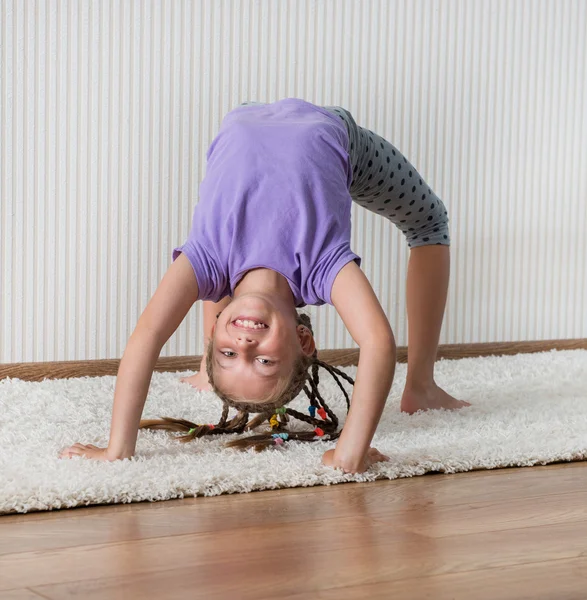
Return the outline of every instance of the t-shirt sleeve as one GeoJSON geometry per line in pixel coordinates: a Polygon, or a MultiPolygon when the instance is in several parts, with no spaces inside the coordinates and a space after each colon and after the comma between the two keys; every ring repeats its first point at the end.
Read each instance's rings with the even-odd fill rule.
{"type": "Polygon", "coordinates": [[[207,252],[203,246],[188,239],[185,244],[174,249],[172,255],[173,262],[182,253],[187,257],[194,271],[198,285],[199,293],[198,300],[209,300],[215,302],[219,301],[230,293],[227,274],[220,264],[211,253],[207,252]]]}
{"type": "Polygon", "coordinates": [[[332,305],[331,296],[331,290],[337,275],[344,266],[354,260],[359,267],[361,264],[361,258],[351,250],[348,243],[343,243],[330,251],[327,255],[322,258],[313,270],[310,280],[312,282],[313,294],[319,302],[311,302],[318,305],[326,303],[332,305]]]}

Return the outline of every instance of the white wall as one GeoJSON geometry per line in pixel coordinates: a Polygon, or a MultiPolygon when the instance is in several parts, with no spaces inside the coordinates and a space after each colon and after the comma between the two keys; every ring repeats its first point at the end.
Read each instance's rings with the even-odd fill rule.
{"type": "MultiPolygon", "coordinates": [[[[505,341],[587,337],[587,116],[587,3],[583,0],[419,0],[415,1],[301,0],[164,1],[0,0],[0,362],[118,358],[137,320],[171,260],[171,250],[186,237],[205,166],[205,152],[225,112],[245,99],[272,101],[293,95],[320,104],[346,105],[361,124],[381,133],[405,153],[448,206],[452,235],[452,279],[441,343],[505,341]]],[[[389,315],[399,345],[406,344],[405,289],[407,250],[403,237],[387,222],[354,206],[353,249],[363,257],[365,270],[389,315]]],[[[320,347],[337,348],[354,346],[331,307],[312,308],[320,347]]],[[[201,354],[200,307],[196,307],[164,349],[163,355],[201,354]]]]}

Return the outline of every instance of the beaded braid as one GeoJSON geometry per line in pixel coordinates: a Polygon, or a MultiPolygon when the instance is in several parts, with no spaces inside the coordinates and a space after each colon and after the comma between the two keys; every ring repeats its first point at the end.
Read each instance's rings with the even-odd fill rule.
{"type": "MultiPolygon", "coordinates": [[[[297,441],[334,440],[340,436],[338,418],[328,405],[319,391],[319,367],[325,368],[332,376],[345,397],[348,411],[350,407],[350,399],[338,376],[354,386],[354,380],[341,370],[318,359],[316,350],[311,357],[302,353],[294,365],[293,373],[286,385],[282,387],[274,397],[263,403],[243,402],[229,396],[217,388],[214,382],[211,352],[213,343],[210,342],[207,353],[207,371],[212,387],[223,402],[222,416],[217,424],[199,425],[186,420],[166,417],[141,421],[139,428],[171,431],[184,433],[176,438],[184,443],[203,436],[234,433],[239,434],[257,427],[267,420],[271,428],[269,432],[248,436],[228,442],[225,446],[242,449],[253,448],[258,452],[272,445],[283,445],[286,440],[297,441]],[[285,405],[292,401],[302,390],[310,400],[307,415],[285,405]],[[313,431],[287,431],[286,426],[290,417],[307,423],[313,427],[313,431]],[[232,419],[228,420],[229,407],[237,408],[237,413],[232,419]],[[260,413],[249,421],[249,413],[260,413]]],[[[307,327],[313,333],[308,315],[298,314],[298,323],[307,327]]]]}

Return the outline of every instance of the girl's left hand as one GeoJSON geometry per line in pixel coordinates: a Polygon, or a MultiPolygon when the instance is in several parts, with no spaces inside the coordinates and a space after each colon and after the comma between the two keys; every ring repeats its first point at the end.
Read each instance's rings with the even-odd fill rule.
{"type": "Polygon", "coordinates": [[[342,469],[345,473],[361,473],[369,469],[374,463],[388,461],[390,457],[384,455],[374,448],[369,448],[369,449],[360,466],[351,466],[347,464],[343,464],[343,461],[335,459],[335,450],[333,449],[325,452],[322,459],[322,463],[326,466],[342,469]]]}
{"type": "Polygon", "coordinates": [[[77,443],[72,446],[67,448],[62,451],[59,457],[62,458],[71,458],[74,456],[80,456],[100,461],[112,461],[116,459],[110,458],[107,453],[108,448],[100,448],[90,444],[85,444],[77,443]]]}

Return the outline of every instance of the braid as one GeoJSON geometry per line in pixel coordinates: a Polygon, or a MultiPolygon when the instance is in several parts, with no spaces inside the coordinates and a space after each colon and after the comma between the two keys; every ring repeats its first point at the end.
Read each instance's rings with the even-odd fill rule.
{"type": "MultiPolygon", "coordinates": [[[[347,410],[350,408],[350,397],[338,377],[354,386],[354,380],[341,370],[318,359],[316,350],[311,357],[302,353],[295,362],[291,378],[267,402],[256,402],[242,401],[226,394],[217,388],[214,382],[212,352],[213,345],[211,341],[207,349],[207,372],[212,387],[223,403],[222,415],[216,425],[199,425],[183,419],[176,419],[165,417],[159,420],[142,420],[139,427],[183,433],[176,438],[183,443],[207,435],[230,434],[240,434],[247,430],[255,429],[267,421],[271,427],[270,431],[232,440],[225,446],[242,449],[253,448],[260,451],[270,446],[283,444],[286,440],[297,441],[334,440],[340,436],[338,417],[331,409],[319,391],[319,367],[326,369],[332,376],[345,397],[347,410]],[[307,414],[285,406],[298,396],[301,391],[306,395],[310,403],[307,414]],[[313,431],[290,431],[285,429],[290,417],[306,423],[313,427],[313,431]],[[236,408],[237,412],[229,421],[228,416],[230,407],[236,408]],[[249,413],[258,414],[249,421],[249,413]]],[[[303,325],[313,332],[309,317],[304,314],[298,314],[298,323],[303,325]]]]}
{"type": "Polygon", "coordinates": [[[318,375],[318,364],[317,362],[313,364],[314,377],[310,379],[315,399],[317,399],[321,407],[323,407],[332,420],[335,430],[338,426],[338,419],[334,413],[332,412],[319,392],[318,385],[319,380],[318,375]]]}
{"type": "Polygon", "coordinates": [[[184,434],[176,437],[180,442],[185,443],[206,435],[215,435],[229,433],[241,433],[246,429],[249,413],[240,411],[227,423],[228,411],[228,406],[224,406],[221,418],[218,424],[198,424],[182,419],[178,419],[167,417],[163,417],[160,419],[145,419],[140,421],[139,429],[165,430],[175,432],[180,432],[184,434]]]}
{"type": "Polygon", "coordinates": [[[227,421],[229,410],[229,406],[225,405],[224,404],[222,413],[221,418],[218,424],[219,427],[225,427],[227,421]]]}
{"type": "Polygon", "coordinates": [[[340,381],[335,375],[338,375],[342,377],[347,381],[353,385],[354,385],[354,380],[345,373],[335,367],[317,359],[316,362],[330,372],[333,378],[341,390],[345,398],[347,406],[347,410],[350,410],[350,399],[347,392],[342,385],[340,381]]]}

